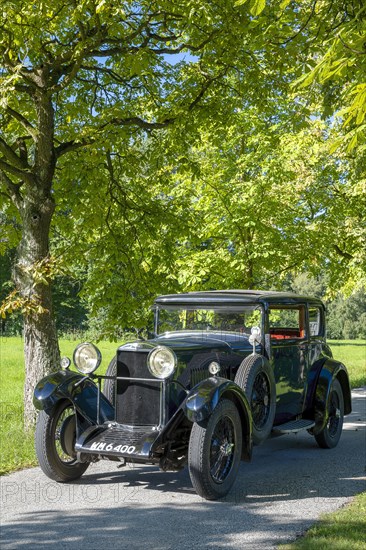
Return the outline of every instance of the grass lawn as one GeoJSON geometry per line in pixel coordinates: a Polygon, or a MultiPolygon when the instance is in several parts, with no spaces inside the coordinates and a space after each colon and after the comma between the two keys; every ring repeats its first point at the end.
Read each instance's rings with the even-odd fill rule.
{"type": "Polygon", "coordinates": [[[352,388],[362,387],[366,385],[366,340],[343,340],[345,341],[327,340],[332,350],[334,358],[344,364],[347,368],[349,375],[352,388]]]}
{"type": "Polygon", "coordinates": [[[351,504],[333,513],[325,515],[308,531],[304,537],[299,538],[296,542],[278,547],[278,550],[364,550],[366,538],[366,493],[362,493],[354,498],[351,504]]]}

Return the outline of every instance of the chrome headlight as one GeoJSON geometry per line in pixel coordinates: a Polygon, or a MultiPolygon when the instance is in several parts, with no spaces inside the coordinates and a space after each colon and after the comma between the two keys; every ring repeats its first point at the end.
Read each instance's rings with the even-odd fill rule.
{"type": "Polygon", "coordinates": [[[82,343],[77,346],[74,352],[73,357],[73,361],[78,371],[82,374],[90,374],[96,370],[99,366],[102,358],[99,349],[95,345],[88,343],[82,343]]]}
{"type": "Polygon", "coordinates": [[[62,370],[67,370],[70,366],[71,362],[69,358],[67,357],[62,357],[60,361],[60,365],[62,370]]]}
{"type": "Polygon", "coordinates": [[[174,371],[177,365],[177,359],[175,353],[171,349],[164,346],[158,346],[150,352],[147,360],[148,364],[149,371],[156,377],[160,379],[165,379],[169,377],[174,371]]]}

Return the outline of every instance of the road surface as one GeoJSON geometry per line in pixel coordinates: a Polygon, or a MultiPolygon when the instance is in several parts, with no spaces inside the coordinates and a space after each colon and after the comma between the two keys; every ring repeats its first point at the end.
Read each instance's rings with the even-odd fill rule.
{"type": "Polygon", "coordinates": [[[39,468],[24,470],[1,478],[1,550],[19,549],[56,550],[65,549],[92,550],[153,548],[157,550],[198,549],[271,549],[282,543],[293,540],[311,526],[321,513],[334,511],[349,501],[352,496],[366,489],[365,475],[366,451],[366,388],[353,391],[353,413],[346,417],[343,434],[337,449],[322,450],[307,432],[276,437],[255,448],[252,463],[242,463],[234,488],[224,501],[209,502],[198,497],[192,488],[187,470],[176,473],[164,473],[151,466],[116,468],[116,463],[104,462],[92,465],[78,482],[71,484],[58,484],[45,477],[39,468]]]}

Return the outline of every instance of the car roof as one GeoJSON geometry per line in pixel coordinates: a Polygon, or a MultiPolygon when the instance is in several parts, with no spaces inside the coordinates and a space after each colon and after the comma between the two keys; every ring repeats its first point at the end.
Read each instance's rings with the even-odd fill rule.
{"type": "Polygon", "coordinates": [[[156,298],[155,305],[160,305],[169,306],[178,305],[182,306],[187,305],[219,305],[223,306],[238,305],[262,304],[266,303],[275,305],[294,305],[307,303],[311,305],[323,305],[320,299],[307,296],[303,296],[289,292],[232,289],[234,290],[217,290],[211,291],[191,292],[176,294],[162,295],[156,298]]]}

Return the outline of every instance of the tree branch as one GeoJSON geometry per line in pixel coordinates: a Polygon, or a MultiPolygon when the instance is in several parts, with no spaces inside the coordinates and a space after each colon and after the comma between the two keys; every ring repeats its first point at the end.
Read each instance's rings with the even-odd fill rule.
{"type": "Polygon", "coordinates": [[[345,43],[340,33],[339,33],[338,37],[340,41],[345,48],[350,51],[356,55],[366,55],[366,49],[362,51],[361,50],[357,50],[345,43]]]}
{"type": "Polygon", "coordinates": [[[29,168],[28,162],[26,162],[19,157],[15,152],[12,147],[10,147],[0,136],[0,152],[2,152],[4,156],[16,169],[25,170],[29,168]]]}
{"type": "MultiPolygon", "coordinates": [[[[136,117],[118,118],[113,118],[102,125],[98,128],[98,132],[109,126],[136,126],[145,130],[149,131],[166,128],[167,127],[175,122],[177,118],[176,116],[167,118],[160,122],[148,122],[140,117],[134,116],[136,117]]],[[[72,140],[62,143],[55,149],[56,157],[57,158],[71,151],[74,151],[95,142],[95,138],[85,139],[81,141],[72,140]]],[[[188,108],[189,111],[193,110],[203,97],[212,84],[224,76],[225,70],[219,74],[213,77],[207,79],[202,88],[194,100],[193,99],[188,108]]]]}
{"type": "Polygon", "coordinates": [[[1,170],[0,171],[0,181],[4,183],[9,192],[9,195],[5,194],[12,199],[15,205],[18,209],[19,209],[23,200],[20,191],[21,184],[19,185],[14,184],[11,179],[7,176],[8,175],[1,170]]]}
{"type": "Polygon", "coordinates": [[[123,126],[129,126],[134,125],[146,130],[162,129],[173,123],[176,119],[176,117],[168,118],[160,122],[149,122],[141,118],[136,116],[137,117],[130,117],[121,119],[117,118],[112,119],[101,126],[100,129],[104,129],[105,127],[110,125],[123,126]]]}
{"type": "Polygon", "coordinates": [[[81,141],[71,140],[67,142],[62,143],[58,146],[55,148],[55,152],[56,158],[58,158],[67,153],[79,149],[88,145],[90,145],[95,142],[95,139],[90,138],[89,140],[85,139],[81,141]]]}
{"type": "Polygon", "coordinates": [[[192,102],[189,106],[189,111],[191,111],[199,102],[202,99],[206,92],[210,87],[213,83],[221,78],[225,75],[226,70],[225,70],[213,77],[207,79],[207,80],[202,87],[202,88],[195,99],[192,102]]]}
{"type": "Polygon", "coordinates": [[[24,116],[13,109],[7,105],[6,110],[13,118],[14,118],[19,121],[22,125],[28,132],[35,142],[37,141],[38,135],[37,131],[34,127],[24,116]]]}
{"type": "Polygon", "coordinates": [[[336,244],[334,244],[334,248],[338,254],[342,256],[344,258],[348,260],[352,260],[353,258],[353,256],[347,252],[341,250],[339,246],[336,244]]]}
{"type": "Polygon", "coordinates": [[[24,170],[18,168],[9,164],[2,159],[0,157],[0,170],[14,175],[20,179],[22,181],[26,181],[31,184],[34,184],[34,178],[32,174],[31,173],[24,170]]]}
{"type": "Polygon", "coordinates": [[[296,32],[291,36],[283,41],[278,42],[274,41],[270,41],[271,44],[283,46],[292,41],[304,31],[309,23],[315,12],[316,7],[317,3],[318,0],[314,0],[313,4],[312,5],[310,13],[305,21],[296,32]]]}
{"type": "Polygon", "coordinates": [[[108,57],[116,54],[137,52],[143,49],[146,49],[151,52],[158,54],[176,54],[185,49],[193,52],[202,50],[206,44],[210,42],[215,35],[219,33],[215,29],[207,38],[197,45],[190,44],[185,42],[175,47],[154,47],[153,45],[149,45],[150,38],[164,42],[171,38],[165,37],[160,37],[156,34],[152,33],[148,33],[144,41],[139,46],[121,46],[120,42],[112,40],[104,41],[103,44],[107,46],[109,43],[110,47],[94,50],[90,50],[89,56],[96,57],[108,57]]]}
{"type": "MultiPolygon", "coordinates": [[[[26,137],[22,137],[18,137],[16,141],[16,145],[19,150],[19,156],[22,162],[28,165],[28,149],[26,143],[26,137]]],[[[31,137],[29,136],[28,136],[27,137],[31,137]]]]}

